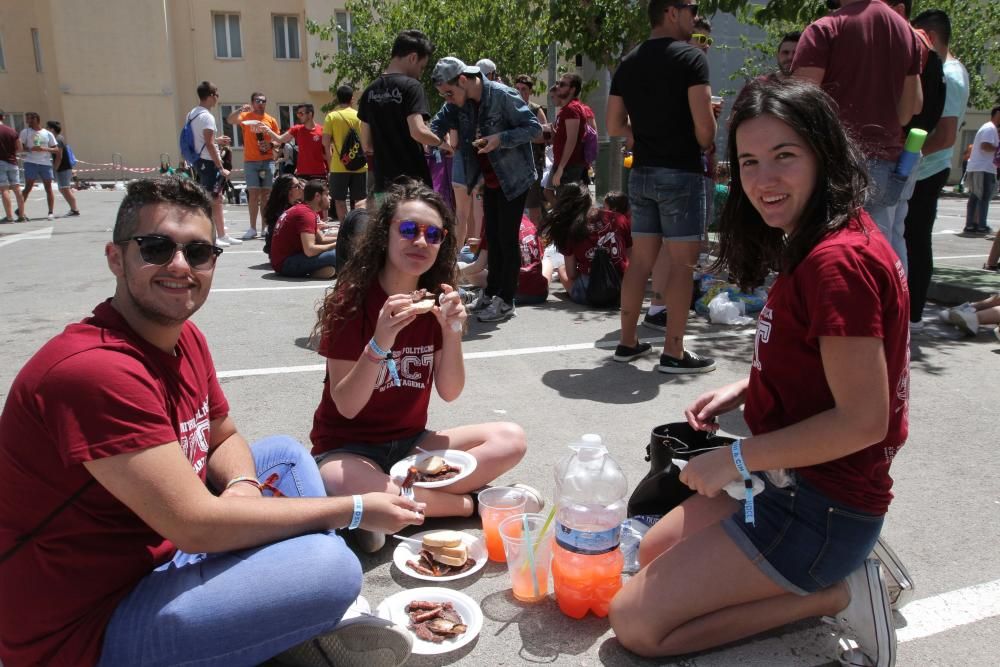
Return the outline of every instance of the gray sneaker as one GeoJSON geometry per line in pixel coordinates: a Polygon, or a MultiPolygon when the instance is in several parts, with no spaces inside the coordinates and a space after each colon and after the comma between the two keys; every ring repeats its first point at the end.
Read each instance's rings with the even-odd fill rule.
{"type": "Polygon", "coordinates": [[[509,304],[498,297],[494,297],[490,305],[478,314],[478,318],[480,322],[494,322],[503,321],[516,315],[513,304],[509,304]]]}
{"type": "Polygon", "coordinates": [[[978,332],[979,323],[975,308],[969,303],[964,303],[949,310],[949,322],[960,329],[968,336],[975,336],[978,332]]]}
{"type": "Polygon", "coordinates": [[[847,651],[839,657],[841,664],[853,667],[893,667],[896,658],[897,640],[886,585],[882,575],[881,563],[876,559],[868,558],[863,565],[846,578],[851,598],[849,606],[836,615],[836,620],[846,635],[857,642],[858,648],[847,651]]]}
{"type": "Polygon", "coordinates": [[[905,566],[899,557],[884,538],[880,536],[877,541],[870,557],[878,559],[881,563],[892,610],[897,610],[903,607],[912,599],[914,592],[913,580],[905,566]]]}
{"type": "Polygon", "coordinates": [[[481,291],[476,299],[468,309],[472,313],[477,313],[485,309],[490,306],[494,297],[486,295],[485,290],[481,291]]]}

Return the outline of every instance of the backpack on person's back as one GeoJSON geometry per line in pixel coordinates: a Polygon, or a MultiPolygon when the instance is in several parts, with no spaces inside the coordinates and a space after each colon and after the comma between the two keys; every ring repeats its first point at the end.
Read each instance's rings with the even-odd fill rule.
{"type": "Polygon", "coordinates": [[[599,148],[597,131],[588,123],[585,122],[585,128],[583,136],[583,154],[584,160],[588,167],[596,161],[599,148]]]}
{"type": "Polygon", "coordinates": [[[620,306],[621,284],[621,278],[607,249],[599,245],[594,248],[590,268],[589,281],[586,291],[586,300],[589,306],[601,308],[616,308],[620,306]]]}
{"type": "Polygon", "coordinates": [[[210,113],[206,110],[192,116],[189,115],[180,133],[178,142],[181,155],[184,161],[193,166],[200,158],[200,151],[195,150],[195,137],[192,125],[193,121],[203,113],[210,113]]]}

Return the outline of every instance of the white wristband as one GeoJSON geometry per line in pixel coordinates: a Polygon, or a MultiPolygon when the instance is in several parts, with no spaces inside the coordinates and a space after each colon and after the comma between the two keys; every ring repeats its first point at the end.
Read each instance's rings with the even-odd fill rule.
{"type": "Polygon", "coordinates": [[[363,512],[363,503],[361,495],[353,495],[353,516],[347,530],[356,530],[360,525],[363,512]]]}

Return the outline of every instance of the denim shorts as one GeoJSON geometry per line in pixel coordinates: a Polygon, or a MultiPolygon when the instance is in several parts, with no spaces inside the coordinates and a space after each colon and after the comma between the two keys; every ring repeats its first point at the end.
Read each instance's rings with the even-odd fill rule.
{"type": "Polygon", "coordinates": [[[453,186],[466,186],[465,177],[464,161],[461,156],[460,152],[457,151],[453,157],[452,162],[451,181],[453,186]]]}
{"type": "Polygon", "coordinates": [[[335,249],[329,249],[313,257],[309,257],[302,253],[297,253],[288,257],[283,261],[281,269],[278,274],[289,277],[307,277],[312,273],[324,267],[336,267],[336,253],[335,249]]]}
{"type": "Polygon", "coordinates": [[[364,457],[372,461],[381,468],[384,473],[388,475],[391,468],[394,464],[410,455],[415,447],[433,431],[423,430],[414,435],[383,443],[347,443],[335,449],[314,456],[317,465],[321,466],[330,455],[349,453],[364,457]]]}
{"type": "Polygon", "coordinates": [[[23,164],[24,168],[25,180],[37,180],[50,181],[54,180],[53,171],[51,165],[43,165],[25,161],[23,164]]]}
{"type": "Polygon", "coordinates": [[[64,170],[55,172],[56,179],[58,183],[58,188],[63,189],[72,187],[73,174],[72,170],[64,170]]]}
{"type": "Polygon", "coordinates": [[[212,196],[216,193],[221,177],[221,172],[211,159],[199,159],[195,165],[195,173],[199,184],[212,196]]]}
{"type": "Polygon", "coordinates": [[[257,189],[269,189],[273,186],[274,170],[274,163],[270,160],[262,160],[258,161],[245,161],[244,166],[246,187],[257,189]]]}
{"type": "Polygon", "coordinates": [[[657,167],[637,167],[632,169],[629,178],[629,196],[631,207],[633,236],[662,236],[665,240],[680,241],[696,241],[702,239],[706,223],[705,177],[700,173],[657,167]]]}
{"type": "Polygon", "coordinates": [[[19,169],[17,165],[4,161],[0,161],[0,187],[16,186],[20,184],[19,169]]]}
{"type": "Polygon", "coordinates": [[[570,299],[575,303],[583,305],[587,305],[587,292],[590,280],[589,274],[579,274],[575,279],[570,292],[570,299]]]}
{"type": "Polygon", "coordinates": [[[745,524],[742,500],[739,511],[722,521],[723,530],[759,569],[781,587],[796,594],[805,595],[830,586],[842,580],[863,564],[877,541],[885,516],[867,513],[833,501],[801,480],[786,488],[775,487],[765,476],[765,490],[755,497],[755,524],[745,524]]]}

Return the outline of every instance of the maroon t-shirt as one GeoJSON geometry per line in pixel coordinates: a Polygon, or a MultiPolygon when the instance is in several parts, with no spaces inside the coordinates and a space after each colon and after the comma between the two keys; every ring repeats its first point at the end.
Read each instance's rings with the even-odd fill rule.
{"type": "Polygon", "coordinates": [[[542,255],[537,236],[537,229],[528,217],[522,216],[519,231],[519,240],[521,259],[517,291],[518,295],[531,296],[544,296],[548,294],[548,284],[542,272],[542,255]]]}
{"type": "Polygon", "coordinates": [[[903,144],[902,130],[897,113],[897,102],[901,98],[905,76],[920,74],[921,69],[919,41],[908,23],[880,0],[864,0],[849,5],[810,24],[803,32],[796,48],[792,66],[793,72],[803,67],[817,67],[825,70],[822,87],[838,104],[841,118],[868,156],[893,161],[897,160],[903,144]]]}
{"type": "MultiPolygon", "coordinates": [[[[345,444],[363,442],[378,446],[390,441],[415,435],[425,428],[435,365],[435,354],[442,346],[441,326],[433,312],[418,316],[398,334],[391,349],[401,382],[399,387],[395,386],[386,365],[382,364],[373,392],[368,402],[353,419],[345,417],[338,410],[330,394],[329,378],[325,378],[320,403],[314,415],[313,428],[310,435],[313,455],[335,449],[345,444]]],[[[356,316],[348,321],[340,323],[335,332],[320,342],[319,352],[324,358],[358,361],[374,332],[380,310],[388,297],[376,279],[367,292],[356,316]]]]}
{"type": "Polygon", "coordinates": [[[571,244],[568,248],[560,249],[562,253],[575,258],[578,274],[590,275],[591,264],[595,248],[599,246],[606,249],[620,276],[623,276],[628,266],[628,258],[627,249],[632,247],[631,225],[626,216],[606,209],[600,209],[600,220],[588,237],[571,244]]]}
{"type": "Polygon", "coordinates": [[[296,175],[317,176],[323,176],[327,174],[329,169],[324,159],[322,139],[323,130],[321,125],[317,123],[311,131],[302,124],[296,124],[289,128],[289,132],[293,135],[299,152],[295,171],[296,175]]]}
{"type": "Polygon", "coordinates": [[[579,121],[575,145],[566,166],[573,165],[582,166],[586,164],[583,153],[583,140],[587,123],[587,108],[578,99],[574,99],[560,110],[557,115],[553,143],[553,150],[554,168],[559,165],[567,140],[566,121],[572,119],[579,121]]]}
{"type": "MultiPolygon", "coordinates": [[[[9,549],[17,537],[35,528],[45,517],[93,479],[82,463],[178,441],[195,474],[204,482],[211,421],[228,415],[229,406],[219,385],[207,342],[192,322],[185,323],[173,354],[165,353],[138,336],[108,301],[95,308],[93,316],[70,326],[43,346],[26,364],[15,379],[0,419],[0,517],[0,552],[9,549]]],[[[175,547],[96,482],[0,567],[0,658],[7,667],[26,665],[94,665],[99,659],[106,626],[120,601],[147,575],[174,555],[175,547]]]]}
{"type": "Polygon", "coordinates": [[[17,132],[13,129],[0,123],[0,161],[4,161],[16,165],[17,161],[16,145],[18,138],[17,132]]]}
{"type": "Polygon", "coordinates": [[[301,203],[288,208],[279,218],[272,234],[269,257],[273,269],[280,274],[284,261],[290,256],[303,253],[303,247],[300,234],[305,233],[315,234],[318,226],[318,216],[308,205],[301,203]]]}
{"type": "Polygon", "coordinates": [[[899,259],[865,212],[859,220],[821,241],[790,274],[781,274],[773,285],[759,319],[745,409],[745,419],[753,434],[767,433],[797,423],[835,406],[833,397],[826,381],[818,338],[826,336],[876,337],[883,341],[888,373],[889,423],[886,437],[880,442],[842,458],[795,470],[802,479],[833,499],[866,512],[885,514],[892,498],[889,467],[908,435],[909,364],[908,295],[905,274],[899,259]]]}

